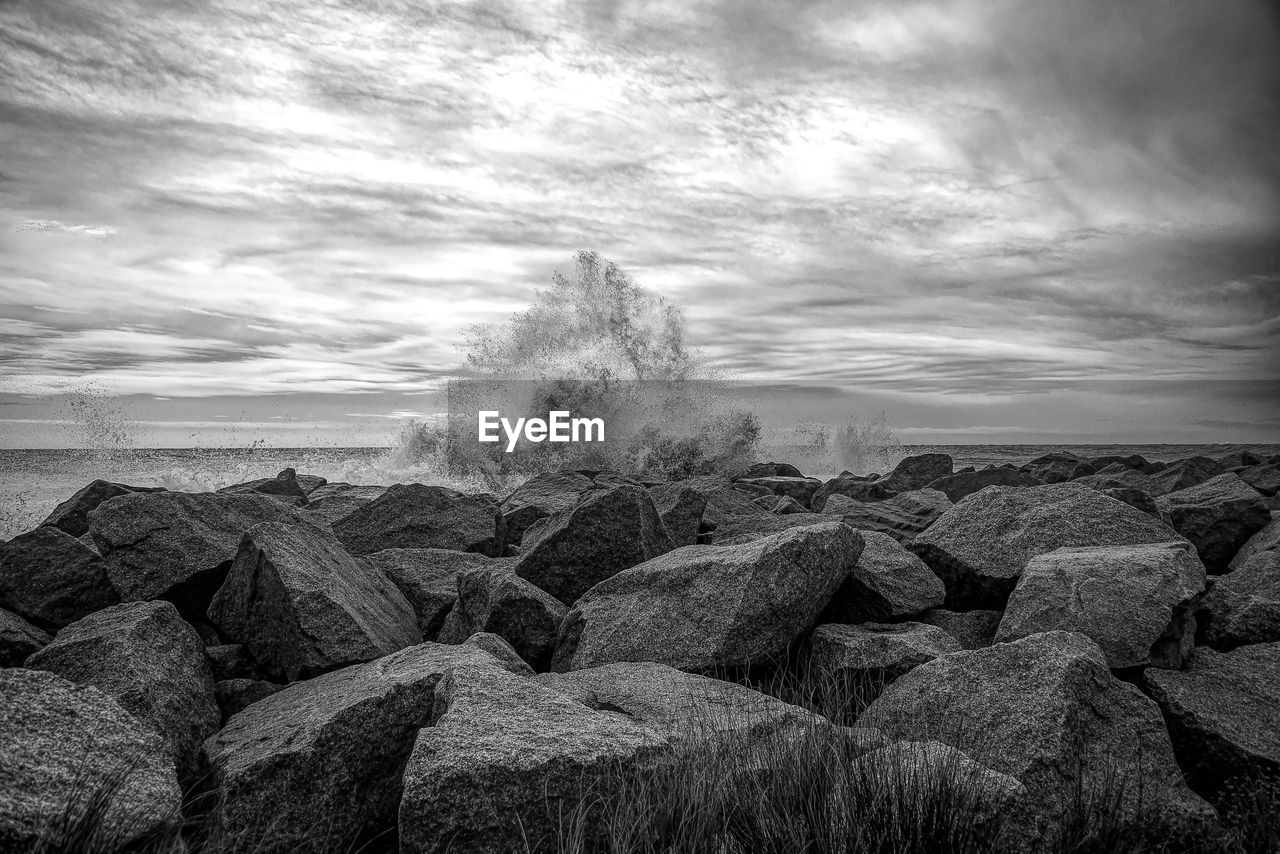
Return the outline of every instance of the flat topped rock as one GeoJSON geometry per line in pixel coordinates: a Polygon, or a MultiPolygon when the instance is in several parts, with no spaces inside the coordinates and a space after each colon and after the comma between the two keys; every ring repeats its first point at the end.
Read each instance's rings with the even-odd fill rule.
{"type": "Polygon", "coordinates": [[[137,492],[150,492],[165,491],[160,487],[138,487],[102,480],[94,480],[57,506],[41,524],[58,528],[74,537],[81,537],[89,531],[88,514],[105,501],[117,496],[137,492]]]}
{"type": "Polygon", "coordinates": [[[1161,512],[1168,515],[1175,530],[1194,544],[1207,569],[1212,573],[1225,572],[1232,559],[1251,537],[1270,522],[1270,512],[1264,497],[1233,473],[1227,473],[1212,478],[1198,485],[1166,494],[1155,500],[1161,512]]]}
{"type": "Polygon", "coordinates": [[[97,550],[56,527],[44,526],[0,544],[0,605],[20,616],[48,628],[66,625],[97,610],[119,602],[120,598],[108,575],[107,567],[97,550]]]}
{"type": "Polygon", "coordinates": [[[468,495],[443,487],[415,484],[395,484],[378,497],[332,524],[332,529],[344,546],[354,555],[365,555],[391,548],[443,548],[500,557],[505,541],[505,528],[497,499],[489,494],[468,495]]]}

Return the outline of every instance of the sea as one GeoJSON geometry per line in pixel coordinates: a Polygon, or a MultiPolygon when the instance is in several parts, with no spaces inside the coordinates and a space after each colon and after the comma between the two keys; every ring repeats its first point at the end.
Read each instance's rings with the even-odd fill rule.
{"type": "MultiPolygon", "coordinates": [[[[414,482],[439,484],[466,491],[485,491],[483,480],[451,477],[435,459],[425,459],[404,447],[324,447],[282,448],[257,446],[174,449],[111,448],[107,449],[0,449],[0,541],[36,527],[58,504],[95,479],[182,491],[208,491],[253,479],[274,476],[286,466],[336,482],[383,485],[414,482]]],[[[866,467],[885,472],[899,457],[936,451],[952,455],[956,468],[1022,463],[1047,453],[1065,450],[1082,457],[1139,454],[1153,461],[1169,461],[1198,455],[1215,457],[1246,448],[1266,458],[1280,453],[1280,444],[1236,445],[1219,444],[1089,445],[896,445],[887,454],[869,455],[866,467]]],[[[797,461],[805,474],[826,478],[837,474],[841,467],[823,466],[811,471],[797,461]]],[[[785,455],[770,457],[766,450],[760,458],[792,461],[785,455]]]]}

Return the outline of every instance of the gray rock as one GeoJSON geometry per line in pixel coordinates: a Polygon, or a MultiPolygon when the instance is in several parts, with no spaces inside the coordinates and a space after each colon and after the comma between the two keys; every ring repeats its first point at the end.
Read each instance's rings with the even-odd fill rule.
{"type": "Polygon", "coordinates": [[[51,672],[77,684],[90,685],[105,692],[139,720],[153,727],[164,739],[180,780],[188,782],[196,779],[200,744],[218,729],[220,721],[212,677],[199,636],[167,601],[124,603],[97,612],[62,629],[48,646],[29,657],[26,668],[51,672]]]}
{"type": "Polygon", "coordinates": [[[897,494],[892,498],[872,503],[860,502],[842,495],[834,495],[828,498],[822,510],[823,514],[836,516],[855,529],[884,533],[903,543],[909,543],[921,532],[925,530],[953,505],[943,492],[932,489],[921,489],[897,494]]]}
{"type": "Polygon", "coordinates": [[[1224,654],[1208,648],[1197,649],[1186,671],[1148,671],[1144,676],[1145,685],[1166,715],[1176,752],[1193,785],[1202,791],[1214,792],[1236,779],[1249,786],[1259,776],[1275,779],[1280,773],[1280,728],[1276,712],[1280,709],[1280,642],[1245,646],[1224,654]]]}
{"type": "Polygon", "coordinates": [[[1064,548],[1031,559],[1011,596],[996,635],[996,642],[1005,642],[1048,631],[1059,630],[1083,634],[1099,645],[1112,669],[1148,666],[1182,668],[1193,648],[1196,625],[1193,613],[1205,588],[1206,572],[1189,543],[1179,541],[1162,544],[1064,548]]]}
{"type": "Polygon", "coordinates": [[[1039,483],[1029,476],[1013,468],[996,467],[976,471],[960,472],[934,480],[927,485],[928,488],[942,492],[953,502],[958,502],[965,497],[989,486],[1028,487],[1039,483]]]}
{"type": "Polygon", "coordinates": [[[890,497],[890,492],[885,486],[876,482],[867,480],[860,476],[845,473],[827,481],[815,492],[810,505],[813,512],[822,512],[829,497],[833,495],[843,495],[864,503],[880,501],[890,497]]]}
{"type": "Polygon", "coordinates": [[[249,678],[232,678],[215,682],[215,691],[218,705],[224,721],[241,712],[253,704],[284,689],[286,686],[267,681],[249,678]]]}
{"type": "Polygon", "coordinates": [[[1241,479],[1261,494],[1267,496],[1276,496],[1280,491],[1280,464],[1268,463],[1249,467],[1238,473],[1241,479]]]}
{"type": "Polygon", "coordinates": [[[120,598],[108,577],[107,568],[97,551],[54,526],[43,526],[0,545],[0,605],[27,619],[46,627],[62,626],[100,609],[119,602],[120,598]]]}
{"type": "Polygon", "coordinates": [[[766,489],[770,494],[782,497],[789,497],[803,508],[807,510],[814,494],[823,482],[815,478],[779,476],[761,476],[763,477],[739,478],[735,483],[739,485],[748,485],[766,489]]]}
{"type": "Polygon", "coordinates": [[[796,528],[822,524],[833,521],[833,517],[805,512],[804,513],[737,516],[723,518],[716,528],[700,537],[701,542],[718,545],[737,545],[796,528]]]}
{"type": "Polygon", "coordinates": [[[365,555],[391,548],[441,548],[467,552],[478,552],[492,557],[501,556],[505,539],[503,518],[496,498],[489,494],[468,495],[443,487],[418,484],[395,484],[381,496],[332,524],[333,532],[353,555],[365,555]]]}
{"type": "Polygon", "coordinates": [[[566,606],[554,597],[515,574],[509,566],[471,569],[460,572],[457,577],[457,602],[445,621],[439,635],[440,643],[460,643],[478,632],[492,633],[506,640],[520,657],[536,670],[546,670],[556,646],[558,629],[567,611],[566,606]]]}
{"type": "Polygon", "coordinates": [[[1257,554],[1229,573],[1215,578],[1196,615],[1200,642],[1226,652],[1240,645],[1280,642],[1280,551],[1271,550],[1257,554]]]}
{"type": "Polygon", "coordinates": [[[1158,492],[1152,492],[1155,497],[1198,485],[1224,473],[1226,469],[1216,461],[1202,456],[1198,456],[1174,462],[1158,472],[1152,473],[1152,478],[1158,485],[1158,492]]]}
{"type": "Polygon", "coordinates": [[[1020,471],[1041,484],[1051,484],[1069,481],[1092,474],[1095,470],[1092,464],[1069,452],[1064,451],[1047,454],[1032,460],[1020,467],[1020,471]]]}
{"type": "Polygon", "coordinates": [[[348,851],[348,846],[368,833],[381,830],[393,823],[401,788],[401,773],[419,729],[430,724],[433,692],[446,671],[468,663],[500,667],[499,660],[472,643],[454,646],[425,643],[364,664],[356,665],[293,684],[246,707],[205,743],[213,784],[224,793],[209,818],[214,839],[230,848],[256,841],[268,833],[280,851],[348,851]]]}
{"type": "Polygon", "coordinates": [[[1239,467],[1246,467],[1255,466],[1264,463],[1264,459],[1258,455],[1246,449],[1239,449],[1216,457],[1216,462],[1228,469],[1239,467]]]}
{"type": "Polygon", "coordinates": [[[163,488],[152,488],[132,486],[100,480],[94,480],[56,507],[40,525],[56,527],[78,539],[88,532],[88,514],[103,502],[117,496],[135,492],[149,492],[164,491],[163,488]]]}
{"type": "MultiPolygon", "coordinates": [[[[941,580],[917,557],[888,535],[863,530],[864,549],[848,577],[833,596],[821,618],[822,622],[851,624],[884,621],[914,616],[942,604],[945,598],[945,588],[941,580]]],[[[834,497],[827,505],[836,502],[834,497]]]]}
{"type": "Polygon", "coordinates": [[[1076,483],[1100,490],[1123,489],[1134,489],[1152,496],[1162,495],[1167,489],[1149,475],[1137,469],[1119,464],[1113,464],[1091,475],[1075,479],[1076,483]]]}
{"type": "Polygon", "coordinates": [[[27,657],[49,643],[51,639],[50,635],[19,616],[7,610],[0,608],[0,667],[20,667],[27,657]]]}
{"type": "Polygon", "coordinates": [[[800,513],[809,513],[808,509],[794,499],[789,496],[779,496],[772,494],[755,498],[753,502],[775,515],[790,515],[800,513]]]}
{"type": "Polygon", "coordinates": [[[515,573],[567,604],[573,602],[598,583],[624,570],[671,550],[673,546],[648,492],[641,486],[618,484],[593,489],[572,509],[549,516],[527,531],[515,573]]]}
{"type": "Polygon", "coordinates": [[[1026,488],[989,487],[960,501],[909,545],[943,580],[947,587],[947,607],[956,611],[987,607],[1001,608],[1027,563],[1034,557],[1061,547],[1126,545],[1177,540],[1177,534],[1162,522],[1130,506],[1073,482],[1026,488]]]}
{"type": "Polygon", "coordinates": [[[258,493],[280,499],[297,506],[308,504],[307,494],[297,479],[296,470],[286,469],[274,478],[263,478],[227,486],[216,490],[220,493],[240,494],[247,493],[258,493]]]}
{"type": "Polygon", "coordinates": [[[855,690],[870,690],[873,694],[916,667],[941,655],[962,651],[959,642],[941,628],[914,622],[899,623],[829,624],[817,626],[811,634],[805,661],[810,672],[833,678],[855,690]]]}
{"type": "Polygon", "coordinates": [[[573,470],[561,470],[537,474],[513,491],[501,504],[501,511],[505,521],[507,542],[520,544],[526,530],[536,522],[555,513],[571,510],[586,493],[596,486],[592,479],[582,472],[573,470]]]}
{"type": "Polygon", "coordinates": [[[862,715],[857,726],[877,729],[890,739],[939,740],[960,750],[980,764],[1019,780],[1027,788],[1027,800],[1008,818],[1024,832],[1032,850],[1045,850],[1077,788],[1089,798],[1115,798],[1117,820],[1133,823],[1156,821],[1171,833],[1191,835],[1216,826],[1216,815],[1211,807],[1185,787],[1158,707],[1134,687],[1113,677],[1100,648],[1082,634],[1050,632],[983,649],[953,653],[922,664],[894,682],[862,715]]]}
{"type": "Polygon", "coordinates": [[[647,487],[658,513],[671,539],[673,547],[695,544],[702,524],[703,515],[707,505],[707,498],[703,493],[679,481],[647,487]]]}
{"type": "Polygon", "coordinates": [[[932,481],[954,474],[953,458],[944,453],[929,453],[909,456],[900,461],[891,472],[875,481],[876,485],[882,488],[890,496],[926,488],[932,481]]]}
{"type": "Polygon", "coordinates": [[[768,462],[754,464],[737,476],[743,479],[748,479],[768,477],[781,477],[802,478],[803,476],[799,469],[789,463],[768,462]]]}
{"type": "Polygon", "coordinates": [[[112,793],[97,820],[100,850],[119,850],[158,838],[175,837],[180,818],[180,792],[171,759],[159,735],[124,710],[116,701],[93,686],[77,685],[51,673],[14,668],[0,669],[0,851],[72,850],[77,842],[45,829],[66,817],[85,820],[94,795],[103,791],[112,793]]]}
{"type": "Polygon", "coordinates": [[[1161,511],[1168,514],[1175,530],[1194,544],[1207,570],[1212,573],[1224,572],[1235,555],[1255,533],[1267,525],[1270,520],[1270,512],[1261,496],[1235,474],[1227,473],[1208,480],[1196,486],[1169,493],[1155,500],[1161,511]]]}
{"type": "Polygon", "coordinates": [[[233,679],[262,679],[263,675],[244,644],[218,644],[205,647],[205,654],[214,682],[233,679]]]}
{"type": "Polygon", "coordinates": [[[625,661],[655,661],[688,671],[756,665],[779,660],[799,635],[809,630],[858,560],[863,547],[862,535],[835,521],[787,531],[735,546],[688,546],[636,566],[600,583],[575,603],[563,623],[552,668],[560,672],[625,661]]]}
{"type": "Polygon", "coordinates": [[[930,609],[916,618],[919,622],[940,627],[956,638],[962,648],[970,650],[988,647],[994,643],[996,633],[1003,615],[1001,611],[993,610],[979,610],[959,612],[942,609],[930,609]]]}
{"type": "Polygon", "coordinates": [[[1125,487],[1115,487],[1100,490],[1103,494],[1129,505],[1168,524],[1170,520],[1161,511],[1155,501],[1150,494],[1141,490],[1125,487]]]}
{"type": "Polygon", "coordinates": [[[357,662],[377,658],[422,641],[414,612],[400,591],[369,564],[358,564],[331,533],[309,524],[263,523],[246,532],[231,569],[209,608],[209,617],[228,639],[245,644],[266,675],[291,681],[357,662]]]}
{"type": "Polygon", "coordinates": [[[701,519],[704,526],[714,528],[718,526],[727,518],[744,515],[768,515],[768,511],[754,504],[750,496],[733,488],[733,484],[727,477],[717,476],[703,476],[678,482],[701,493],[707,501],[701,519]]]}
{"type": "Polygon", "coordinates": [[[1275,510],[1270,510],[1270,520],[1264,527],[1251,536],[1249,540],[1240,548],[1232,559],[1229,565],[1231,569],[1237,568],[1253,557],[1264,552],[1280,549],[1280,517],[1275,510]]]}
{"type": "Polygon", "coordinates": [[[330,526],[367,505],[384,494],[388,488],[383,486],[361,486],[344,483],[328,483],[317,488],[309,493],[307,506],[301,510],[301,514],[314,521],[318,521],[330,526]]]}
{"type": "Polygon", "coordinates": [[[276,477],[285,477],[288,473],[292,473],[293,479],[297,481],[303,492],[309,497],[318,489],[328,484],[327,479],[321,476],[306,474],[297,474],[293,469],[285,469],[276,477]]]}
{"type": "Polygon", "coordinates": [[[457,577],[462,571],[511,564],[511,558],[490,558],[480,554],[441,549],[388,549],[359,558],[387,577],[403,593],[416,615],[418,624],[424,640],[435,640],[446,618],[457,600],[457,577]]]}

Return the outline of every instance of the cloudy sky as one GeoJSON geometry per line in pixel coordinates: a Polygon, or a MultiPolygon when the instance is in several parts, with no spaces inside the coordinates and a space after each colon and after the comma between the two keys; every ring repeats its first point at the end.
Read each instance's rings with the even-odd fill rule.
{"type": "Polygon", "coordinates": [[[794,386],[841,409],[885,412],[907,442],[1102,441],[1280,441],[1280,5],[1259,0],[577,0],[530,2],[0,0],[0,446],[75,444],[125,421],[138,444],[383,443],[403,419],[433,408],[431,389],[458,370],[463,329],[516,312],[581,248],[596,249],[687,311],[691,339],[722,376],[771,384],[781,402],[794,386]]]}

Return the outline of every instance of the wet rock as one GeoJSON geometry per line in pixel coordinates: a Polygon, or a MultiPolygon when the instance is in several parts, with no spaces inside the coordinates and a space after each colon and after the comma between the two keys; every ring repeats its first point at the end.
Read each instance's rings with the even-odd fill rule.
{"type": "Polygon", "coordinates": [[[824,505],[823,514],[836,516],[855,529],[884,533],[903,543],[909,543],[921,532],[925,530],[953,505],[943,492],[932,489],[922,489],[897,494],[892,498],[873,503],[859,502],[842,495],[832,495],[824,505]]]}
{"type": "Polygon", "coordinates": [[[1013,591],[996,635],[996,642],[1005,642],[1048,631],[1057,630],[1082,633],[1099,645],[1112,669],[1148,666],[1178,668],[1184,665],[1193,648],[1196,625],[1193,614],[1206,583],[1205,570],[1188,542],[1180,541],[1163,544],[1062,548],[1031,559],[1013,591]]]}
{"type": "Polygon", "coordinates": [[[562,470],[537,474],[520,486],[500,504],[506,528],[506,541],[516,544],[520,543],[526,530],[536,522],[553,514],[571,510],[586,493],[593,489],[595,485],[592,479],[581,472],[572,470],[562,470]]]}
{"type": "Polygon", "coordinates": [[[1200,642],[1220,650],[1228,651],[1242,645],[1280,642],[1280,551],[1271,550],[1258,553],[1227,574],[1215,578],[1196,615],[1200,642]]]}
{"type": "Polygon", "coordinates": [[[1252,535],[1267,525],[1270,520],[1270,512],[1260,495],[1234,474],[1228,473],[1212,478],[1199,485],[1169,493],[1155,500],[1161,511],[1168,514],[1175,530],[1194,544],[1206,568],[1212,573],[1225,572],[1231,560],[1252,535]]]}
{"type": "Polygon", "coordinates": [[[358,564],[330,532],[309,524],[263,523],[246,531],[226,581],[210,605],[209,617],[227,638],[245,644],[266,675],[292,681],[356,662],[377,658],[422,641],[413,610],[395,585],[367,564],[358,564]]]}
{"type": "Polygon", "coordinates": [[[1158,492],[1152,492],[1154,497],[1198,485],[1226,472],[1224,467],[1214,460],[1202,456],[1198,456],[1173,462],[1163,469],[1152,474],[1152,478],[1158,486],[1158,492]]]}
{"type": "Polygon", "coordinates": [[[49,634],[28,622],[21,617],[7,610],[0,608],[0,667],[20,667],[27,657],[49,643],[52,638],[49,634]]]}
{"type": "Polygon", "coordinates": [[[479,568],[462,571],[457,576],[457,602],[445,621],[438,637],[443,644],[460,643],[478,632],[492,633],[506,640],[520,657],[536,670],[545,670],[555,649],[559,627],[567,611],[566,606],[554,597],[517,575],[509,565],[498,568],[479,568]]]}
{"type": "Polygon", "coordinates": [[[418,484],[398,484],[389,488],[384,494],[333,524],[333,532],[353,555],[365,555],[391,548],[441,548],[467,552],[477,552],[493,557],[501,556],[504,542],[504,521],[496,498],[489,494],[468,495],[443,487],[418,484]]]}
{"type": "Polygon", "coordinates": [[[708,498],[701,492],[678,481],[650,486],[648,489],[656,509],[666,529],[674,547],[696,544],[708,498]]]}
{"type": "Polygon", "coordinates": [[[969,650],[988,647],[993,644],[1003,612],[995,610],[979,610],[959,612],[942,609],[932,609],[916,617],[917,621],[930,625],[938,626],[956,638],[962,647],[969,650]]]}
{"type": "Polygon", "coordinates": [[[888,535],[863,530],[864,549],[848,577],[832,597],[821,618],[821,622],[850,624],[885,621],[913,616],[941,605],[945,598],[945,588],[941,580],[917,557],[888,535]]]}
{"type": "Polygon", "coordinates": [[[953,502],[958,502],[965,497],[989,486],[1029,487],[1040,484],[1031,477],[1013,468],[998,467],[972,471],[962,472],[939,478],[929,483],[927,488],[942,492],[953,502]]]}
{"type": "Polygon", "coordinates": [[[365,556],[359,560],[370,564],[374,570],[383,574],[400,590],[414,611],[424,640],[435,640],[446,618],[457,600],[457,577],[464,571],[511,564],[510,558],[490,558],[480,554],[461,552],[444,549],[388,549],[365,556]]]}
{"type": "Polygon", "coordinates": [[[138,487],[101,480],[94,480],[56,507],[52,513],[40,524],[44,526],[53,526],[75,537],[79,538],[88,532],[88,514],[102,503],[114,497],[135,492],[150,492],[163,491],[163,488],[138,487]]]}
{"type": "Polygon", "coordinates": [[[87,546],[74,537],[53,526],[43,526],[0,545],[0,606],[47,628],[65,625],[104,607],[117,603],[120,599],[108,576],[107,568],[97,551],[87,546]]]}
{"type": "Polygon", "coordinates": [[[258,479],[221,488],[216,492],[230,494],[258,493],[281,499],[298,506],[308,504],[307,494],[297,479],[296,471],[288,467],[275,477],[258,479]]]}
{"type": "Polygon", "coordinates": [[[860,476],[844,473],[826,482],[815,491],[810,506],[814,512],[822,512],[829,497],[833,495],[843,495],[864,503],[880,501],[890,497],[890,492],[884,485],[874,481],[869,481],[860,476]]]}

